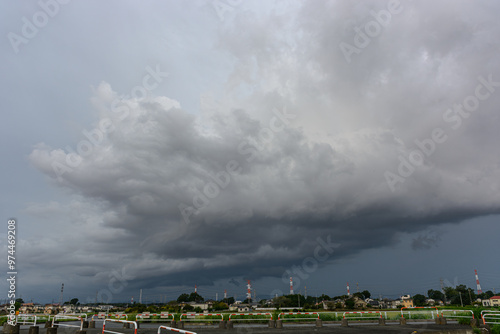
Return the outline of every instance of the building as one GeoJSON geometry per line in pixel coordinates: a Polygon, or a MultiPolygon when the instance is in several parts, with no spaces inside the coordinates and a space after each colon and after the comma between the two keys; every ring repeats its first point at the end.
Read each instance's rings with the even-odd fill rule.
{"type": "Polygon", "coordinates": [[[500,305],[500,296],[494,296],[490,298],[485,300],[482,300],[482,305],[488,307],[499,307],[500,305]]]}
{"type": "Polygon", "coordinates": [[[404,307],[410,308],[408,307],[414,307],[413,299],[402,299],[401,301],[401,305],[404,307]]]}
{"type": "Polygon", "coordinates": [[[365,308],[367,307],[367,303],[363,300],[361,298],[355,297],[354,298],[354,307],[360,309],[365,308]]]}
{"type": "Polygon", "coordinates": [[[23,303],[20,307],[19,309],[20,313],[28,314],[29,313],[34,313],[35,311],[35,307],[34,303],[23,303]]]}
{"type": "Polygon", "coordinates": [[[46,304],[44,307],[44,314],[58,314],[61,309],[62,311],[62,308],[58,305],[60,304],[46,304]]]}

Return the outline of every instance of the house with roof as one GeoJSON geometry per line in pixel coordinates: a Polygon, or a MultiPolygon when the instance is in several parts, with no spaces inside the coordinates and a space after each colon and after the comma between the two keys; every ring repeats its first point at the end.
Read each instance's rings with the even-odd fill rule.
{"type": "Polygon", "coordinates": [[[482,300],[482,305],[488,307],[496,307],[500,306],[500,296],[492,296],[492,297],[488,299],[482,300]]]}

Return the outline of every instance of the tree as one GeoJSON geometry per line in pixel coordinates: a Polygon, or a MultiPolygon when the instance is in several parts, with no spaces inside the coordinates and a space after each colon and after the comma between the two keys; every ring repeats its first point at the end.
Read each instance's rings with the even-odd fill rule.
{"type": "Polygon", "coordinates": [[[204,298],[196,292],[192,292],[189,296],[189,300],[187,301],[193,301],[197,303],[203,302],[204,300],[204,298]]]}
{"type": "Polygon", "coordinates": [[[185,293],[181,294],[177,299],[178,304],[179,303],[184,302],[188,302],[189,300],[189,295],[185,293]]]}
{"type": "Polygon", "coordinates": [[[468,305],[472,303],[476,296],[472,289],[469,288],[465,285],[461,284],[454,288],[450,287],[444,287],[446,297],[450,302],[451,304],[456,305],[468,305]]]}
{"type": "Polygon", "coordinates": [[[478,298],[483,299],[488,299],[494,296],[493,292],[489,290],[487,291],[482,293],[477,296],[478,298]]]}
{"type": "Polygon", "coordinates": [[[291,303],[290,299],[284,296],[281,296],[273,298],[273,303],[276,308],[288,307],[291,303]]]}
{"type": "Polygon", "coordinates": [[[229,308],[227,304],[223,302],[217,302],[212,305],[214,306],[212,306],[215,311],[224,310],[229,308]]]}
{"type": "Polygon", "coordinates": [[[350,298],[345,301],[346,308],[350,309],[354,309],[355,303],[353,299],[351,298],[350,298]]]}
{"type": "Polygon", "coordinates": [[[437,290],[436,290],[431,289],[427,291],[428,298],[432,299],[436,301],[440,300],[444,302],[445,300],[445,296],[441,291],[437,290]]]}
{"type": "Polygon", "coordinates": [[[460,305],[460,298],[459,294],[455,288],[449,287],[445,287],[444,289],[446,298],[450,303],[451,304],[456,305],[460,305]]]}
{"type": "Polygon", "coordinates": [[[17,298],[15,301],[15,305],[14,303],[15,309],[16,311],[19,310],[19,309],[24,302],[22,298],[17,298]]]}
{"type": "Polygon", "coordinates": [[[194,307],[188,304],[187,304],[183,306],[183,310],[186,311],[193,311],[194,309],[194,307]]]}
{"type": "Polygon", "coordinates": [[[367,290],[365,290],[360,293],[363,294],[365,300],[366,299],[371,297],[371,293],[367,290]]]}
{"type": "Polygon", "coordinates": [[[155,305],[151,305],[147,307],[146,311],[149,312],[154,313],[158,313],[159,311],[158,307],[155,305]]]}
{"type": "Polygon", "coordinates": [[[426,305],[426,297],[423,295],[421,294],[417,294],[413,296],[413,301],[415,306],[422,306],[426,305]]]}
{"type": "Polygon", "coordinates": [[[295,294],[291,295],[288,295],[286,296],[290,301],[291,302],[289,306],[294,307],[304,306],[306,299],[305,301],[305,297],[299,294],[295,294]]]}
{"type": "Polygon", "coordinates": [[[461,302],[465,305],[472,305],[472,302],[476,299],[476,295],[473,290],[469,288],[465,285],[461,284],[456,287],[456,289],[459,294],[459,299],[461,296],[461,302]]]}
{"type": "Polygon", "coordinates": [[[79,300],[78,298],[73,298],[69,303],[72,305],[77,305],[79,300]]]}
{"type": "Polygon", "coordinates": [[[353,294],[353,296],[358,298],[364,300],[364,296],[361,292],[357,292],[353,294]]]}
{"type": "Polygon", "coordinates": [[[317,298],[319,299],[317,300],[321,301],[326,300],[330,300],[331,298],[327,295],[323,294],[317,298]]]}
{"type": "Polygon", "coordinates": [[[235,303],[235,301],[234,297],[230,297],[228,298],[224,298],[222,301],[227,304],[230,305],[235,303]]]}

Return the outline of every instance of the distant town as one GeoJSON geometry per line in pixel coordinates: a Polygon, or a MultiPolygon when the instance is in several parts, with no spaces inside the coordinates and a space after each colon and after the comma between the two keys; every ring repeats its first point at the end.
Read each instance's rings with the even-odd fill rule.
{"type": "MultiPolygon", "coordinates": [[[[441,290],[428,289],[427,294],[403,295],[396,299],[380,298],[373,298],[372,294],[367,290],[339,296],[331,297],[324,294],[320,296],[306,296],[299,294],[291,294],[279,296],[269,299],[263,299],[256,301],[248,298],[240,302],[233,297],[229,297],[225,294],[223,300],[206,299],[196,292],[180,294],[177,299],[164,303],[153,303],[143,304],[139,302],[104,304],[106,303],[81,304],[76,297],[63,303],[51,303],[42,305],[34,302],[26,302],[20,298],[16,300],[16,309],[21,313],[42,313],[46,314],[71,313],[83,313],[116,312],[135,313],[167,311],[171,313],[192,312],[200,313],[213,311],[248,312],[270,310],[316,310],[320,311],[382,309],[397,309],[405,307],[434,306],[489,307],[500,307],[500,294],[489,291],[479,293],[464,285],[459,285],[455,287],[445,287],[441,290]]],[[[0,308],[0,315],[7,314],[8,304],[2,304],[0,308]]],[[[251,293],[246,295],[251,298],[251,293]]]]}

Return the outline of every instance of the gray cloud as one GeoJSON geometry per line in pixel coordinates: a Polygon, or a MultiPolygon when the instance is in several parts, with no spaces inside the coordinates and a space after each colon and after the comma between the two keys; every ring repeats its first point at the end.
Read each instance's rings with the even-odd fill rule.
{"type": "MultiPolygon", "coordinates": [[[[348,64],[338,44],[354,43],[355,29],[374,19],[370,11],[386,10],[388,1],[363,2],[310,1],[268,10],[260,1],[240,5],[217,28],[217,41],[207,32],[206,36],[229,61],[223,79],[213,76],[218,85],[215,93],[198,92],[218,102],[202,104],[199,111],[187,109],[181,99],[160,89],[141,100],[121,96],[114,84],[100,83],[91,98],[94,120],[86,127],[99,143],[91,145],[91,152],[78,159],[64,145],[39,143],[28,156],[32,165],[49,178],[51,184],[68,195],[69,205],[55,200],[29,204],[25,212],[48,223],[62,237],[58,246],[50,242],[53,234],[40,235],[23,250],[42,266],[61,265],[78,281],[106,285],[110,271],[125,268],[132,278],[128,287],[203,284],[231,277],[259,278],[265,276],[281,277],[285,269],[313,253],[317,238],[329,235],[340,246],[326,265],[361,251],[397,243],[397,232],[424,232],[430,227],[500,212],[497,135],[500,92],[494,92],[454,130],[453,123],[443,118],[447,110],[474,93],[480,76],[500,81],[497,39],[500,27],[495,17],[498,5],[485,2],[440,2],[435,4],[402,2],[400,11],[348,64]],[[388,170],[396,174],[399,166],[419,146],[415,143],[431,137],[434,128],[441,128],[448,138],[391,192],[384,176],[388,170]],[[107,132],[99,128],[103,121],[113,125],[107,132]],[[127,113],[117,111],[113,101],[118,101],[127,113]],[[73,255],[60,254],[61,249],[74,250],[73,255]],[[216,177],[230,177],[227,183],[216,177]]],[[[440,242],[439,235],[423,233],[412,239],[412,249],[428,249],[440,242]]],[[[174,39],[179,50],[184,44],[187,53],[204,54],[195,47],[196,39],[174,39]]],[[[168,75],[171,82],[183,81],[182,70],[194,77],[184,66],[168,75]]],[[[78,143],[91,140],[78,131],[78,138],[68,145],[77,150],[78,143]]],[[[201,7],[193,17],[207,19],[210,8],[201,7]]],[[[187,28],[188,22],[175,22],[197,36],[204,36],[187,28]]],[[[190,16],[177,7],[180,17],[190,16]]]]}
{"type": "Polygon", "coordinates": [[[413,238],[412,242],[411,247],[416,250],[423,249],[430,249],[435,246],[436,247],[438,247],[441,240],[441,239],[440,235],[435,232],[427,232],[429,233],[419,235],[415,238],[413,238]]]}

